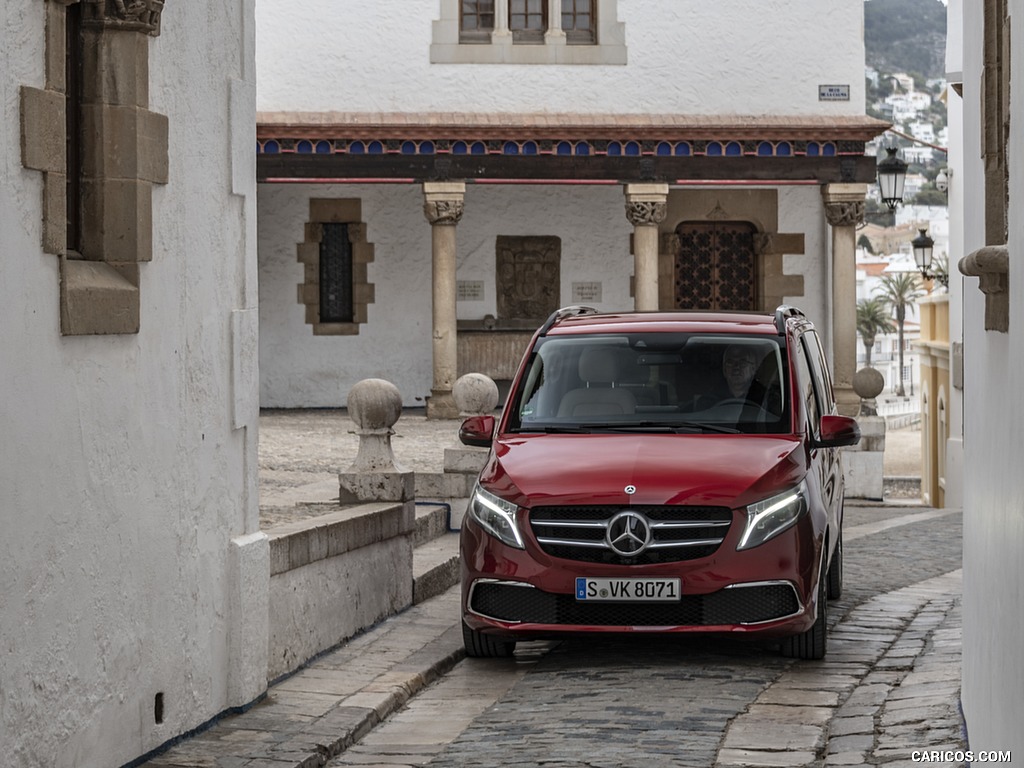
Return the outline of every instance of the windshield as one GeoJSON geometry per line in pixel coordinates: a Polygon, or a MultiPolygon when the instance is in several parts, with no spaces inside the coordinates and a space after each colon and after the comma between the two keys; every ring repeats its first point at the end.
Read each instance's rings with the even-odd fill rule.
{"type": "Polygon", "coordinates": [[[519,388],[511,400],[509,429],[514,432],[668,431],[690,433],[784,433],[790,430],[786,353],[781,337],[720,334],[639,333],[575,336],[554,336],[539,338],[519,388]]]}

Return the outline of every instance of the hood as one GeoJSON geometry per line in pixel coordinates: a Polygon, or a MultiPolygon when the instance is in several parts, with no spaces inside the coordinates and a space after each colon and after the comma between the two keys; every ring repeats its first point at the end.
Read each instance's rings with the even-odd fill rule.
{"type": "Polygon", "coordinates": [[[521,506],[599,504],[744,506],[798,483],[807,470],[801,441],[796,437],[752,435],[710,435],[616,434],[506,436],[495,441],[493,455],[481,475],[481,482],[492,491],[521,506]],[[626,493],[627,485],[636,488],[633,494],[626,493]]]}

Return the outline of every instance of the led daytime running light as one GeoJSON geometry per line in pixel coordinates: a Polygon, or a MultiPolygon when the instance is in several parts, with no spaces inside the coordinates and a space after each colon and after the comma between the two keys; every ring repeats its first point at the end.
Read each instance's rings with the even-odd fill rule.
{"type": "Polygon", "coordinates": [[[750,549],[764,543],[793,525],[807,508],[806,500],[807,492],[805,481],[791,490],[748,506],[747,511],[748,519],[742,536],[736,550],[750,549]]]}
{"type": "Polygon", "coordinates": [[[477,484],[470,505],[470,511],[474,519],[489,533],[507,545],[522,549],[526,548],[524,544],[515,521],[516,505],[484,490],[477,484]]]}

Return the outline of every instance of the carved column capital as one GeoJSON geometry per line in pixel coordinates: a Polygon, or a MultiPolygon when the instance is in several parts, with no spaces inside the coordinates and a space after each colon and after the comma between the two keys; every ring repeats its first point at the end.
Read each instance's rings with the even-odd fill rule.
{"type": "Polygon", "coordinates": [[[160,19],[165,0],[81,0],[83,12],[83,24],[90,26],[97,26],[114,29],[137,31],[153,36],[158,36],[160,31],[160,19]]]}
{"type": "Polygon", "coordinates": [[[825,212],[827,221],[832,227],[843,226],[857,226],[864,221],[865,207],[864,201],[845,201],[825,203],[825,212]]]}
{"type": "Polygon", "coordinates": [[[628,184],[623,188],[626,199],[626,217],[633,226],[660,224],[666,217],[667,210],[666,205],[668,190],[668,184],[648,183],[628,184]]]}
{"type": "Polygon", "coordinates": [[[423,210],[426,218],[431,225],[454,226],[458,224],[464,214],[464,200],[465,184],[461,182],[427,182],[423,184],[424,200],[423,210]]]}
{"type": "Polygon", "coordinates": [[[431,225],[443,225],[454,226],[458,224],[464,214],[464,202],[460,200],[437,200],[425,202],[423,208],[425,217],[431,225]]]}
{"type": "Polygon", "coordinates": [[[863,222],[865,209],[866,184],[829,184],[823,185],[821,189],[827,223],[834,227],[857,226],[863,222]]]}
{"type": "Polygon", "coordinates": [[[663,202],[644,202],[646,201],[635,202],[627,201],[626,206],[626,215],[629,222],[635,226],[649,224],[660,224],[666,218],[666,204],[663,202]]]}

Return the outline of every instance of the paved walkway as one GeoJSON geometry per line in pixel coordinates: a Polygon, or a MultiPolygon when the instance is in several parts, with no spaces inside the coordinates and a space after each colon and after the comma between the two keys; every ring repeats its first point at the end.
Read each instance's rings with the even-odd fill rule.
{"type": "MultiPolygon", "coordinates": [[[[911,766],[914,750],[963,749],[958,705],[960,677],[960,572],[956,570],[862,600],[835,622],[826,661],[790,664],[729,723],[717,750],[716,766],[911,766]]],[[[424,765],[482,710],[480,701],[451,706],[425,695],[421,707],[406,707],[412,698],[453,669],[464,656],[458,618],[458,587],[387,620],[320,657],[295,674],[272,686],[264,699],[243,713],[229,716],[145,763],[146,768],[272,768],[357,765],[424,765]],[[420,733],[418,744],[400,752],[379,745],[399,743],[401,734],[420,733]],[[408,719],[425,710],[418,725],[408,719]],[[359,743],[373,730],[375,737],[359,743]]],[[[269,412],[261,416],[261,521],[270,526],[297,501],[327,500],[337,489],[336,473],[354,459],[356,446],[351,424],[341,411],[269,412]]],[[[412,470],[440,471],[442,447],[454,443],[455,422],[428,422],[421,416],[400,419],[393,442],[397,459],[412,470]]],[[[938,524],[959,512],[914,506],[852,506],[846,542],[918,525],[938,524]]],[[[960,765],[933,761],[931,765],[960,765]]]]}

